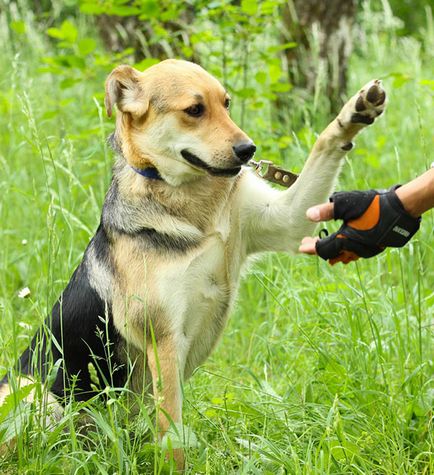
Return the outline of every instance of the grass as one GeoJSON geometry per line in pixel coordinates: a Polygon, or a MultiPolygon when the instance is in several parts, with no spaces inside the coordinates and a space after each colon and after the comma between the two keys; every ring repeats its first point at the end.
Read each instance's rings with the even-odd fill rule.
{"type": "MultiPolygon", "coordinates": [[[[375,259],[334,267],[313,258],[269,254],[253,267],[241,287],[238,302],[222,340],[211,357],[184,386],[184,420],[189,438],[186,444],[189,473],[292,474],[434,474],[433,424],[432,413],[434,398],[433,372],[434,262],[433,214],[428,213],[416,238],[404,249],[387,251],[375,259]]],[[[0,326],[0,373],[11,367],[69,279],[97,225],[104,194],[110,179],[111,155],[104,142],[113,125],[102,114],[102,77],[91,77],[66,90],[61,88],[62,77],[38,73],[42,58],[57,52],[31,16],[25,17],[27,31],[19,35],[8,27],[5,14],[0,12],[0,43],[3,54],[0,75],[0,217],[1,221],[0,326]],[[18,299],[17,292],[28,285],[32,293],[28,299],[18,299]]],[[[428,27],[421,41],[397,36],[392,27],[382,26],[378,17],[363,16],[361,26],[365,33],[352,58],[350,70],[350,91],[355,91],[372,77],[382,77],[389,94],[389,109],[376,125],[361,135],[345,167],[338,188],[385,187],[408,180],[424,171],[431,162],[434,130],[432,60],[433,36],[428,27]]],[[[152,440],[154,429],[153,417],[143,405],[139,418],[131,419],[124,407],[124,398],[109,391],[107,408],[98,403],[68,406],[59,425],[47,432],[37,407],[21,405],[18,416],[7,419],[7,411],[0,409],[0,436],[16,427],[19,434],[15,448],[0,457],[0,473],[83,474],[168,473],[171,469],[152,440]],[[91,431],[81,432],[83,412],[94,421],[91,431]]],[[[290,131],[285,163],[292,168],[300,168],[315,137],[330,119],[318,110],[311,114],[313,104],[306,104],[307,124],[290,131]]],[[[246,110],[252,119],[245,122],[252,137],[266,138],[268,131],[265,123],[253,122],[258,112],[246,110]]]]}

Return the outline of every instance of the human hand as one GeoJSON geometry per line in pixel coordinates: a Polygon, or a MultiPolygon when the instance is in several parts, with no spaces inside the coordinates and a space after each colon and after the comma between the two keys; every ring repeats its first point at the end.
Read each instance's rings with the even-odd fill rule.
{"type": "Polygon", "coordinates": [[[405,210],[393,187],[389,190],[380,192],[375,190],[334,193],[330,198],[332,202],[309,208],[306,214],[308,218],[315,222],[332,219],[342,219],[344,223],[337,232],[323,239],[306,237],[302,241],[298,251],[308,254],[317,254],[332,265],[338,262],[348,263],[361,257],[369,258],[379,254],[387,246],[400,247],[406,244],[419,229],[420,219],[409,215],[405,210]]]}

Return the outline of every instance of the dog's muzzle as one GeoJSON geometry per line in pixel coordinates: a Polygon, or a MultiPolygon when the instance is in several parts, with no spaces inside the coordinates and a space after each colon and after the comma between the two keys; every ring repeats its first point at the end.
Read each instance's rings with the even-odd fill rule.
{"type": "Polygon", "coordinates": [[[239,166],[228,168],[220,168],[212,167],[207,164],[194,154],[185,149],[181,151],[182,157],[189,163],[194,166],[202,169],[206,171],[210,174],[216,176],[234,176],[238,174],[241,170],[241,166],[239,166]]]}

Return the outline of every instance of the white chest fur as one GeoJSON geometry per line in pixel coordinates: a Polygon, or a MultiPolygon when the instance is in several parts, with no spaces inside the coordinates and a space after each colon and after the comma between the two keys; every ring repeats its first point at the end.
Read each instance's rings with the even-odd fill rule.
{"type": "Polygon", "coordinates": [[[215,345],[225,325],[229,309],[236,290],[234,284],[238,279],[238,273],[230,260],[233,253],[233,243],[230,238],[228,223],[222,222],[211,235],[208,235],[199,247],[179,257],[166,261],[158,273],[156,281],[156,294],[160,304],[165,310],[166,317],[179,346],[180,364],[185,366],[185,377],[189,376],[195,367],[204,361],[215,345]]]}

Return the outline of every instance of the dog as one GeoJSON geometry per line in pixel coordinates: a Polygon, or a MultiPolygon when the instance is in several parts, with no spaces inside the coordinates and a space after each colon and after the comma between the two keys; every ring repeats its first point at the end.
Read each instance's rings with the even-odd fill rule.
{"type": "MultiPolygon", "coordinates": [[[[26,383],[37,374],[44,382],[53,363],[58,362],[58,370],[50,389],[50,400],[64,401],[71,396],[76,400],[87,400],[97,394],[91,371],[92,366],[103,385],[122,387],[128,382],[129,388],[140,394],[152,390],[154,398],[162,402],[156,421],[160,437],[182,420],[181,385],[208,356],[216,345],[225,326],[236,297],[241,271],[249,256],[268,251],[296,252],[302,238],[312,233],[314,225],[305,218],[305,210],[329,197],[353,138],[384,111],[386,95],[379,80],[371,81],[346,103],[339,114],[319,136],[297,181],[284,192],[273,188],[246,166],[256,151],[255,143],[229,118],[230,97],[222,85],[197,64],[179,60],[166,60],[142,72],[125,65],[116,67],[107,78],[105,104],[108,115],[117,107],[116,128],[110,140],[117,155],[111,184],[104,202],[100,224],[82,259],[42,329],[37,333],[17,364],[17,369],[26,383]]],[[[12,392],[7,375],[1,382],[0,401],[12,392]]],[[[179,469],[184,465],[183,452],[178,448],[173,454],[179,469]]]]}

